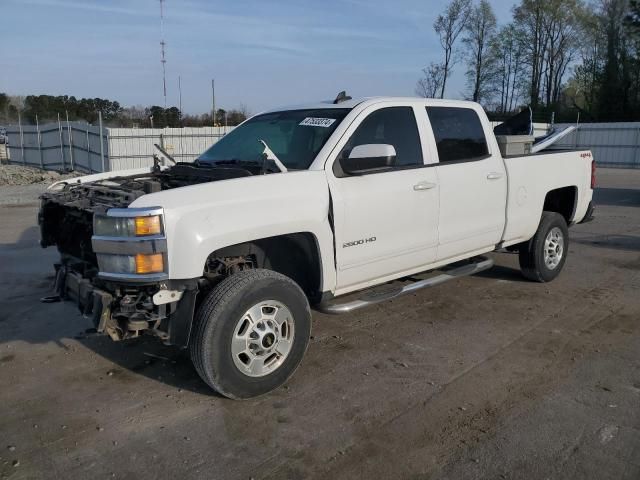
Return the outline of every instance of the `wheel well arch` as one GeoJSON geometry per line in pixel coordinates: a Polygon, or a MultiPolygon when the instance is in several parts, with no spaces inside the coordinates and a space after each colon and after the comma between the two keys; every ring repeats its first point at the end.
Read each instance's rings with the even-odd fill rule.
{"type": "Polygon", "coordinates": [[[549,211],[559,213],[564,217],[567,224],[571,224],[571,220],[574,216],[576,210],[578,194],[577,196],[577,186],[569,186],[565,187],[559,188],[550,191],[546,194],[543,207],[543,211],[549,211]]]}
{"type": "Polygon", "coordinates": [[[319,245],[316,236],[309,232],[298,232],[257,239],[229,246],[216,250],[209,255],[205,263],[205,273],[212,263],[222,259],[239,258],[249,259],[248,268],[263,268],[275,271],[292,279],[301,287],[312,303],[319,301],[322,291],[322,261],[319,245]]]}

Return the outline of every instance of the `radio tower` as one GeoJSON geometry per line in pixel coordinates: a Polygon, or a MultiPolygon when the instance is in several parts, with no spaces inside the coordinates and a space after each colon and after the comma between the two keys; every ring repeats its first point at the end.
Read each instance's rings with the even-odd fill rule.
{"type": "Polygon", "coordinates": [[[165,47],[166,44],[164,40],[164,23],[163,4],[165,0],[159,0],[160,4],[160,21],[161,33],[161,43],[160,41],[161,49],[161,60],[163,75],[163,85],[164,105],[165,110],[167,106],[167,100],[166,77],[166,70],[165,47]]]}

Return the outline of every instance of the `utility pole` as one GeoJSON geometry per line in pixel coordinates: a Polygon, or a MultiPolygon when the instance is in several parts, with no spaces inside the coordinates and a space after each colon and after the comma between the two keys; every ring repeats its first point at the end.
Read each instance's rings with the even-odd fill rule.
{"type": "Polygon", "coordinates": [[[161,61],[163,73],[163,85],[164,105],[165,111],[167,106],[167,100],[166,77],[166,70],[165,47],[166,44],[164,40],[164,25],[163,2],[166,0],[159,0],[160,4],[160,18],[161,20],[160,24],[161,30],[161,43],[160,41],[161,49],[161,61]]]}
{"type": "Polygon", "coordinates": [[[216,119],[215,100],[215,81],[213,78],[211,82],[212,88],[212,117],[213,125],[215,128],[216,124],[216,119]]]}
{"type": "Polygon", "coordinates": [[[179,98],[179,108],[181,119],[182,117],[182,100],[181,81],[181,76],[179,76],[178,79],[179,98]]]}

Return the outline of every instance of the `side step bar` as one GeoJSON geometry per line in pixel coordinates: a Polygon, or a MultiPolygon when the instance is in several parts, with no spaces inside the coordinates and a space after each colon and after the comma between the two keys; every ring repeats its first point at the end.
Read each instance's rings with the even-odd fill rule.
{"type": "Polygon", "coordinates": [[[454,267],[436,276],[427,279],[416,281],[391,291],[379,292],[365,291],[362,298],[353,301],[342,303],[332,303],[328,302],[317,305],[315,309],[326,314],[338,314],[351,312],[358,309],[386,301],[421,289],[435,286],[451,280],[466,276],[472,275],[491,268],[494,264],[494,260],[484,257],[477,257],[472,263],[468,263],[458,267],[454,267]]]}

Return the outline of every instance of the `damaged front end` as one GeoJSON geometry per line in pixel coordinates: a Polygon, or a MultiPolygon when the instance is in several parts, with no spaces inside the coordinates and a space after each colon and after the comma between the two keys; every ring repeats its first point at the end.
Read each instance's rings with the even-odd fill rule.
{"type": "Polygon", "coordinates": [[[83,184],[69,184],[42,195],[39,216],[42,246],[56,245],[61,255],[60,262],[56,266],[55,292],[59,298],[74,301],[83,314],[91,317],[98,332],[108,334],[114,341],[136,337],[143,333],[155,335],[167,343],[183,347],[187,346],[198,289],[198,279],[176,281],[169,278],[164,212],[161,207],[147,208],[129,208],[130,204],[142,195],[172,188],[251,174],[243,170],[199,168],[186,165],[178,165],[169,169],[124,177],[119,177],[83,184]]]}
{"type": "MultiPolygon", "coordinates": [[[[161,208],[112,208],[103,213],[93,213],[89,250],[80,240],[75,252],[78,256],[63,251],[60,263],[56,265],[55,291],[61,299],[75,301],[83,314],[91,317],[98,332],[108,334],[114,341],[136,337],[143,333],[155,335],[167,343],[186,346],[198,288],[197,281],[168,281],[166,238],[164,234],[164,215],[161,208]]],[[[78,223],[78,217],[73,215],[74,221],[78,223]]],[[[73,230],[82,231],[80,225],[73,230]]]]}
{"type": "Polygon", "coordinates": [[[97,332],[107,334],[115,341],[138,337],[142,334],[150,334],[162,339],[166,344],[187,347],[198,289],[197,281],[148,283],[144,284],[102,281],[98,275],[91,280],[84,277],[68,263],[58,263],[56,267],[55,288],[58,298],[74,302],[85,316],[90,317],[97,332]]]}

